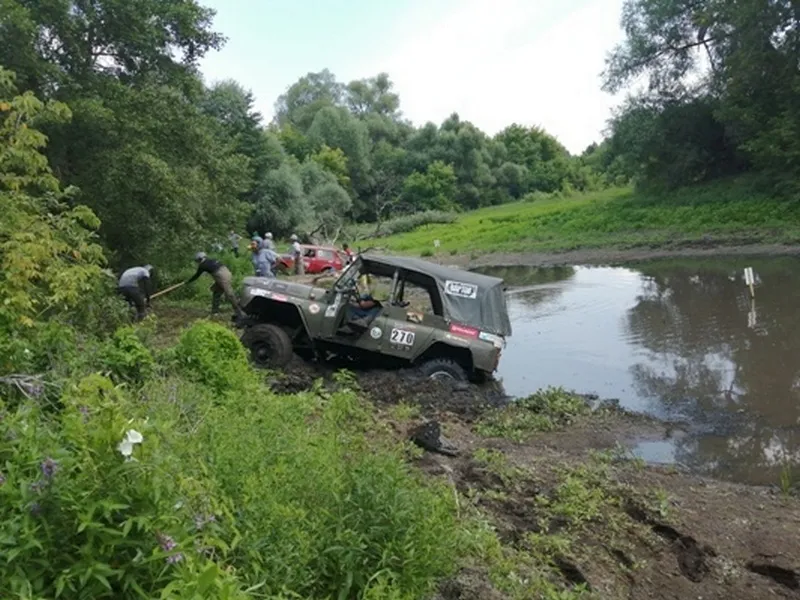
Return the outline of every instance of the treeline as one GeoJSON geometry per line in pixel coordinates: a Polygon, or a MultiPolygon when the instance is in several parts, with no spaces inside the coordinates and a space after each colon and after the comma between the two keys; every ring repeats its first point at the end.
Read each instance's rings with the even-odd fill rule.
{"type": "Polygon", "coordinates": [[[627,38],[610,54],[604,76],[606,89],[615,92],[634,83],[647,82],[646,90],[629,98],[612,120],[610,138],[592,153],[591,161],[599,162],[598,168],[613,168],[645,185],[671,188],[746,172],[756,172],[772,192],[797,195],[800,166],[800,4],[794,0],[698,0],[626,0],[621,21],[627,38]]]}
{"type": "Polygon", "coordinates": [[[608,184],[603,174],[581,158],[571,156],[557,140],[540,129],[512,125],[492,138],[454,114],[439,126],[429,123],[417,129],[402,116],[399,99],[387,74],[344,84],[327,71],[304,75],[277,100],[275,121],[265,127],[249,92],[232,80],[205,86],[197,70],[198,61],[226,41],[212,27],[213,12],[193,0],[72,1],[65,2],[4,0],[0,17],[0,55],[3,67],[16,75],[15,89],[68,105],[72,119],[36,124],[48,136],[46,155],[60,183],[71,191],[70,203],[89,205],[101,220],[100,237],[114,265],[145,261],[176,265],[198,246],[220,238],[231,228],[285,235],[293,231],[333,240],[347,221],[380,221],[400,214],[426,210],[453,211],[506,202],[532,193],[590,189],[608,184]]]}

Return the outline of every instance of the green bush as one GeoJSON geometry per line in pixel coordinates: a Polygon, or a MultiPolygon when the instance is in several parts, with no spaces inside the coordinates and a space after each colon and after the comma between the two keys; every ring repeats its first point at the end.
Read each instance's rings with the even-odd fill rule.
{"type": "Polygon", "coordinates": [[[424,485],[405,463],[400,448],[377,448],[365,437],[372,420],[356,395],[346,389],[323,398],[311,391],[288,399],[268,394],[239,396],[206,412],[195,440],[208,451],[207,463],[214,465],[214,476],[221,490],[237,508],[236,527],[240,541],[232,559],[238,571],[250,586],[265,581],[263,591],[268,597],[285,589],[302,598],[356,598],[376,585],[400,598],[422,598],[437,578],[449,573],[456,561],[455,522],[452,490],[424,485]]]}
{"type": "Polygon", "coordinates": [[[518,441],[522,441],[532,433],[544,431],[550,431],[565,427],[571,423],[579,416],[588,412],[589,408],[584,398],[568,392],[560,388],[547,388],[529,396],[511,403],[507,406],[486,413],[478,423],[477,430],[479,434],[490,437],[504,437],[518,441]]]}
{"type": "Polygon", "coordinates": [[[155,372],[155,361],[152,354],[139,338],[137,331],[133,326],[127,326],[118,329],[110,339],[102,345],[99,351],[99,360],[105,370],[109,371],[114,380],[120,382],[141,382],[150,377],[155,372]]]}
{"type": "Polygon", "coordinates": [[[186,375],[199,381],[210,387],[219,394],[230,392],[243,392],[255,383],[256,378],[249,365],[246,350],[237,337],[231,330],[221,325],[208,321],[198,321],[182,333],[175,351],[175,356],[179,366],[186,375]]]}
{"type": "Polygon", "coordinates": [[[378,237],[382,237],[412,231],[425,225],[434,224],[444,224],[453,223],[457,217],[456,213],[436,210],[429,210],[401,216],[390,219],[382,223],[381,229],[378,237]]]}
{"type": "Polygon", "coordinates": [[[159,597],[164,589],[173,589],[172,598],[191,598],[201,584],[235,598],[235,586],[194,544],[191,520],[177,508],[187,488],[180,476],[181,465],[161,441],[171,439],[168,423],[149,423],[138,415],[136,407],[106,378],[93,374],[66,388],[62,398],[64,409],[57,418],[42,411],[36,401],[27,401],[0,418],[0,553],[0,577],[5,595],[22,598],[114,598],[159,597]],[[142,437],[126,459],[119,445],[133,429],[142,437]]]}

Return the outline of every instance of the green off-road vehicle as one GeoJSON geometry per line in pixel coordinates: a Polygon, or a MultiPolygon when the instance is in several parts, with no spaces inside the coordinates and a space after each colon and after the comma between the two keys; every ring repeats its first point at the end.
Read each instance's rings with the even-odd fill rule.
{"type": "Polygon", "coordinates": [[[325,360],[336,356],[352,362],[359,367],[401,368],[416,367],[421,375],[433,378],[480,381],[496,370],[506,337],[512,334],[507,310],[503,280],[410,258],[369,254],[362,254],[355,259],[328,288],[285,280],[250,277],[244,280],[241,303],[248,317],[238,324],[245,329],[241,339],[258,365],[279,368],[288,363],[295,352],[304,357],[325,360]]]}

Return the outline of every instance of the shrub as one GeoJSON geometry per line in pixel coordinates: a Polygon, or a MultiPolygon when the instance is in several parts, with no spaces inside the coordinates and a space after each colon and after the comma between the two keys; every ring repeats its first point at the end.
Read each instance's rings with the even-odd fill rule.
{"type": "Polygon", "coordinates": [[[101,346],[99,353],[99,360],[105,369],[109,371],[114,380],[120,382],[141,382],[150,377],[155,372],[155,363],[152,353],[142,342],[137,334],[137,330],[131,326],[126,326],[118,329],[114,334],[111,339],[101,346]]]}
{"type": "Polygon", "coordinates": [[[237,337],[231,330],[221,325],[208,321],[198,321],[182,333],[175,351],[175,356],[182,371],[187,375],[211,387],[216,393],[223,394],[230,391],[242,392],[255,383],[255,376],[249,365],[246,350],[237,337]]]}
{"type": "Polygon", "coordinates": [[[172,598],[188,598],[201,586],[231,589],[232,583],[194,546],[191,520],[176,508],[186,489],[179,475],[181,466],[159,441],[171,437],[166,423],[150,424],[137,417],[135,407],[107,378],[92,374],[67,388],[63,397],[64,410],[57,419],[42,411],[35,401],[27,401],[0,418],[0,511],[2,555],[0,574],[4,593],[21,598],[111,598],[160,597],[161,591],[174,583],[172,598]],[[137,430],[141,438],[127,461],[119,445],[130,430],[137,430]]]}
{"type": "Polygon", "coordinates": [[[576,418],[589,410],[585,400],[581,397],[567,392],[561,388],[549,388],[511,403],[507,406],[488,412],[482,417],[477,429],[481,435],[493,437],[504,437],[519,441],[536,432],[554,430],[567,426],[576,418]]]}
{"type": "Polygon", "coordinates": [[[447,224],[455,222],[457,217],[455,213],[435,210],[418,212],[393,218],[382,223],[380,231],[376,237],[384,237],[401,233],[409,232],[425,225],[434,224],[447,224]]]}
{"type": "Polygon", "coordinates": [[[422,598],[436,579],[451,571],[458,551],[454,537],[455,509],[451,490],[423,484],[404,462],[400,448],[376,448],[374,441],[368,441],[365,433],[371,425],[370,415],[354,393],[345,389],[322,399],[318,393],[306,393],[287,399],[268,394],[239,396],[206,412],[195,439],[207,450],[219,487],[237,508],[236,525],[241,539],[232,560],[247,584],[267,583],[261,591],[268,597],[283,590],[299,597],[330,598],[379,597],[422,598]]]}

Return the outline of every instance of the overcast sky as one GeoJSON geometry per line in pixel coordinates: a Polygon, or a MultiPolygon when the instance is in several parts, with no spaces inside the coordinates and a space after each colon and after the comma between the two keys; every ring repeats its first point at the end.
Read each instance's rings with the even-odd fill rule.
{"type": "Polygon", "coordinates": [[[400,96],[402,113],[418,126],[430,120],[438,124],[455,111],[491,135],[513,122],[541,126],[560,140],[572,153],[580,153],[589,143],[600,140],[612,107],[621,101],[599,90],[605,55],[623,38],[619,25],[623,0],[200,0],[217,11],[214,27],[229,39],[222,51],[210,54],[201,65],[208,83],[232,77],[254,93],[258,109],[267,121],[272,119],[275,99],[303,74],[329,68],[342,83],[387,72],[400,96]]]}

